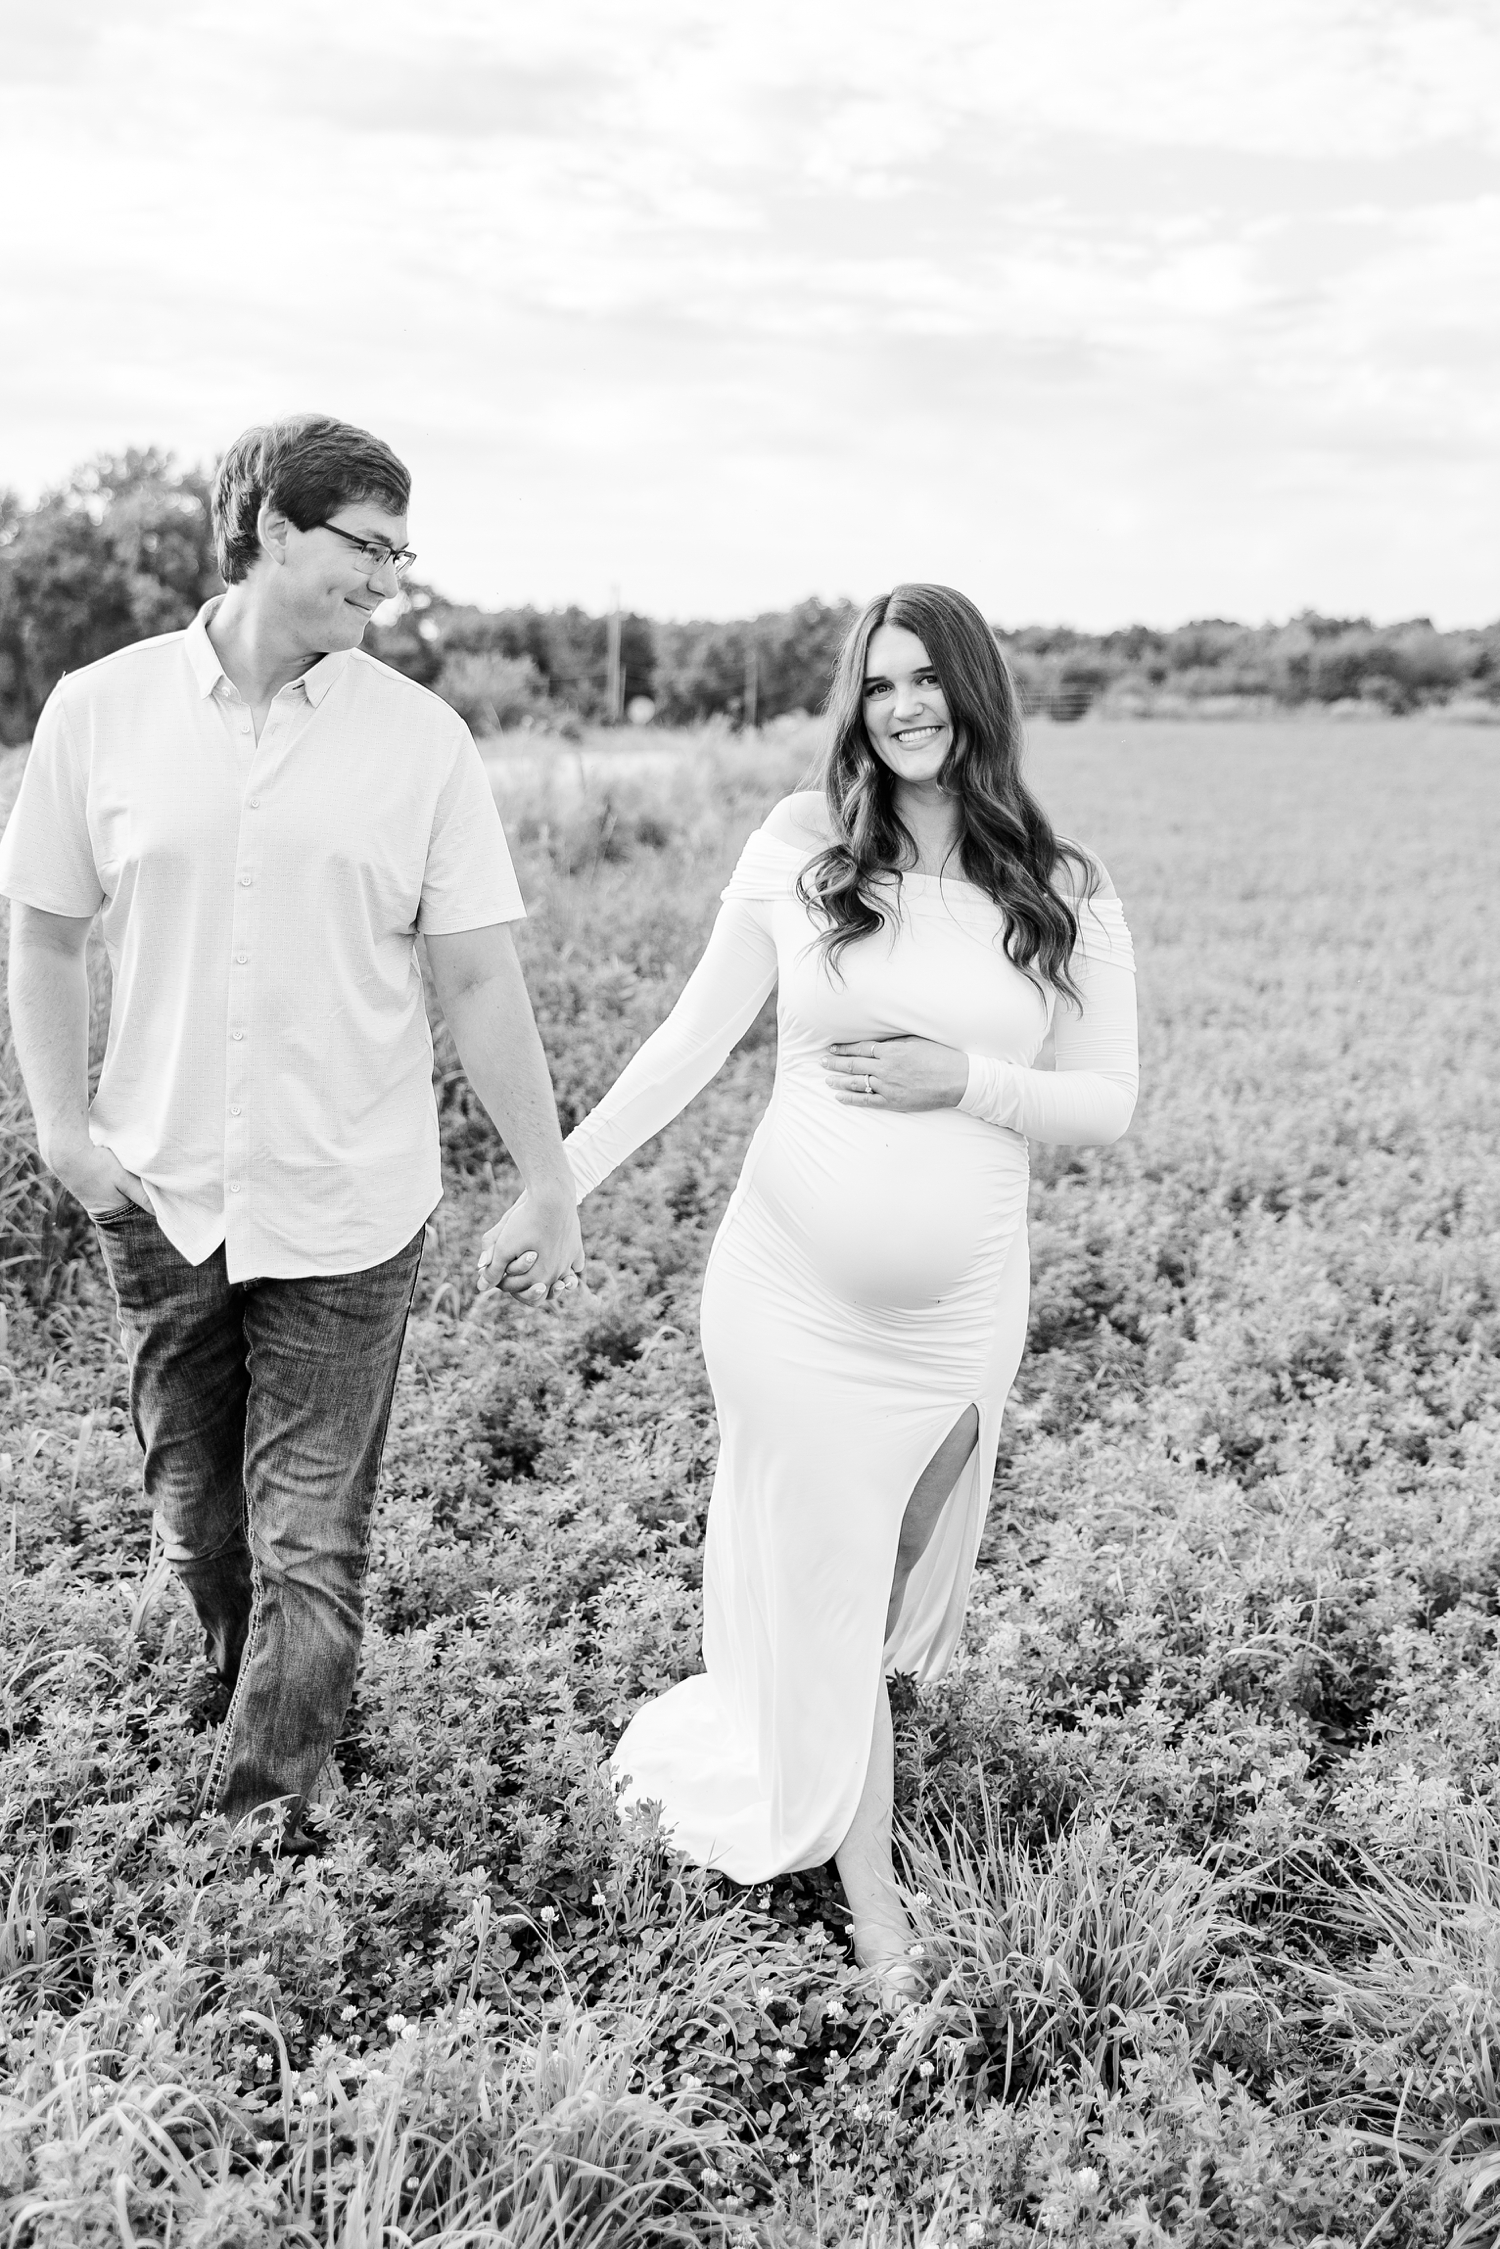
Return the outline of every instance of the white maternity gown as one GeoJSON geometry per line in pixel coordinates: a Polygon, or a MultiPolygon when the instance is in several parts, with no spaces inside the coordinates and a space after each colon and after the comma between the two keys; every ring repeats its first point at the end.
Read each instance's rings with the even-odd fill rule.
{"type": "Polygon", "coordinates": [[[566,1143],[581,1198],[710,1081],[777,983],[779,1049],[774,1089],[706,1264],[701,1337],[718,1413],[720,1450],[705,1532],[703,1669],[638,1711],[612,1757],[625,1805],[655,1800],[676,1848],[747,1883],[827,1861],[845,1836],[864,1785],[880,1670],[938,1677],[959,1640],[993,1474],[1001,1412],[1023,1348],[1028,1302],[1026,1136],[1069,1143],[1113,1141],[1128,1123],[1137,1086],[1133,959],[1118,899],[1085,905],[1072,967],[1083,1010],[1040,990],[1003,955],[1003,916],[983,891],[954,876],[884,878],[888,928],[847,946],[831,973],[795,885],[812,853],[757,830],[742,853],[702,959],[673,1010],[566,1143]],[[830,1043],[913,1033],[968,1052],[969,1084],[960,1108],[906,1113],[839,1103],[820,1065],[830,1043]],[[908,1584],[895,1629],[881,1651],[902,1516],[919,1475],[968,1406],[978,1407],[979,1441],[908,1584]],[[1056,1070],[1033,1067],[1049,1029],[1055,1029],[1056,1070]]]}

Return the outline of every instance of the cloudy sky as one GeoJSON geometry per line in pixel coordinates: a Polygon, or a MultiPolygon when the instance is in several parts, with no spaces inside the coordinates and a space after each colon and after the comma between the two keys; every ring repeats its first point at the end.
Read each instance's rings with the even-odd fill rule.
{"type": "Polygon", "coordinates": [[[730,614],[927,575],[962,585],[1003,622],[1283,616],[1302,607],[1467,624],[1500,615],[1500,9],[1493,0],[557,0],[254,0],[1,0],[0,479],[30,496],[96,450],[157,441],[205,461],[244,423],[312,405],[376,427],[412,465],[419,572],[456,597],[603,604],[617,581],[628,604],[658,614],[730,614]]]}

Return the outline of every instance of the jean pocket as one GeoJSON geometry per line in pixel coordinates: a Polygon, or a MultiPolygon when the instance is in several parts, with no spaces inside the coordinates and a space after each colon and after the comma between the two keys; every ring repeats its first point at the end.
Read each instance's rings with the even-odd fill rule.
{"type": "Polygon", "coordinates": [[[89,1213],[96,1227],[113,1226],[133,1217],[147,1218],[151,1215],[135,1202],[127,1201],[101,1213],[89,1213]]]}

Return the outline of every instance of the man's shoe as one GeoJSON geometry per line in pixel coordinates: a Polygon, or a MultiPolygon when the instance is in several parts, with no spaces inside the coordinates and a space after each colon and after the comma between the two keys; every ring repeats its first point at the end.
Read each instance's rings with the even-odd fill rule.
{"type": "Polygon", "coordinates": [[[323,1824],[304,1807],[299,1814],[296,1797],[283,1797],[259,1806],[236,1823],[232,1839],[254,1852],[273,1858],[298,1859],[321,1857],[327,1851],[331,1838],[323,1824]]]}
{"type": "Polygon", "coordinates": [[[279,1824],[268,1824],[264,1840],[257,1840],[254,1847],[286,1860],[319,1858],[326,1854],[332,1839],[328,1826],[316,1807],[304,1803],[299,1811],[292,1805],[266,1807],[268,1811],[281,1813],[279,1824]]]}

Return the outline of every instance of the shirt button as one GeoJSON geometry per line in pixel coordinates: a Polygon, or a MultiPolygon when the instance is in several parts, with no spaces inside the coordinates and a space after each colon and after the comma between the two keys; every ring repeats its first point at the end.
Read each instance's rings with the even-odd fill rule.
{"type": "Polygon", "coordinates": [[[248,954],[244,952],[240,952],[235,955],[236,963],[243,964],[248,961],[248,954]]]}
{"type": "Polygon", "coordinates": [[[240,878],[241,887],[249,887],[252,883],[252,877],[247,874],[240,878]]]}
{"type": "Polygon", "coordinates": [[[241,1115],[241,1105],[233,1104],[231,1106],[230,1113],[235,1116],[241,1115]]]}
{"type": "Polygon", "coordinates": [[[259,797],[251,797],[248,801],[251,809],[259,809],[261,801],[259,797]]]}
{"type": "Polygon", "coordinates": [[[232,1194],[236,1194],[240,1192],[240,1183],[232,1181],[229,1185],[229,1190],[232,1194]]]}
{"type": "Polygon", "coordinates": [[[242,1029],[236,1029],[231,1032],[232,1041],[241,1041],[245,1035],[242,1029]]]}

